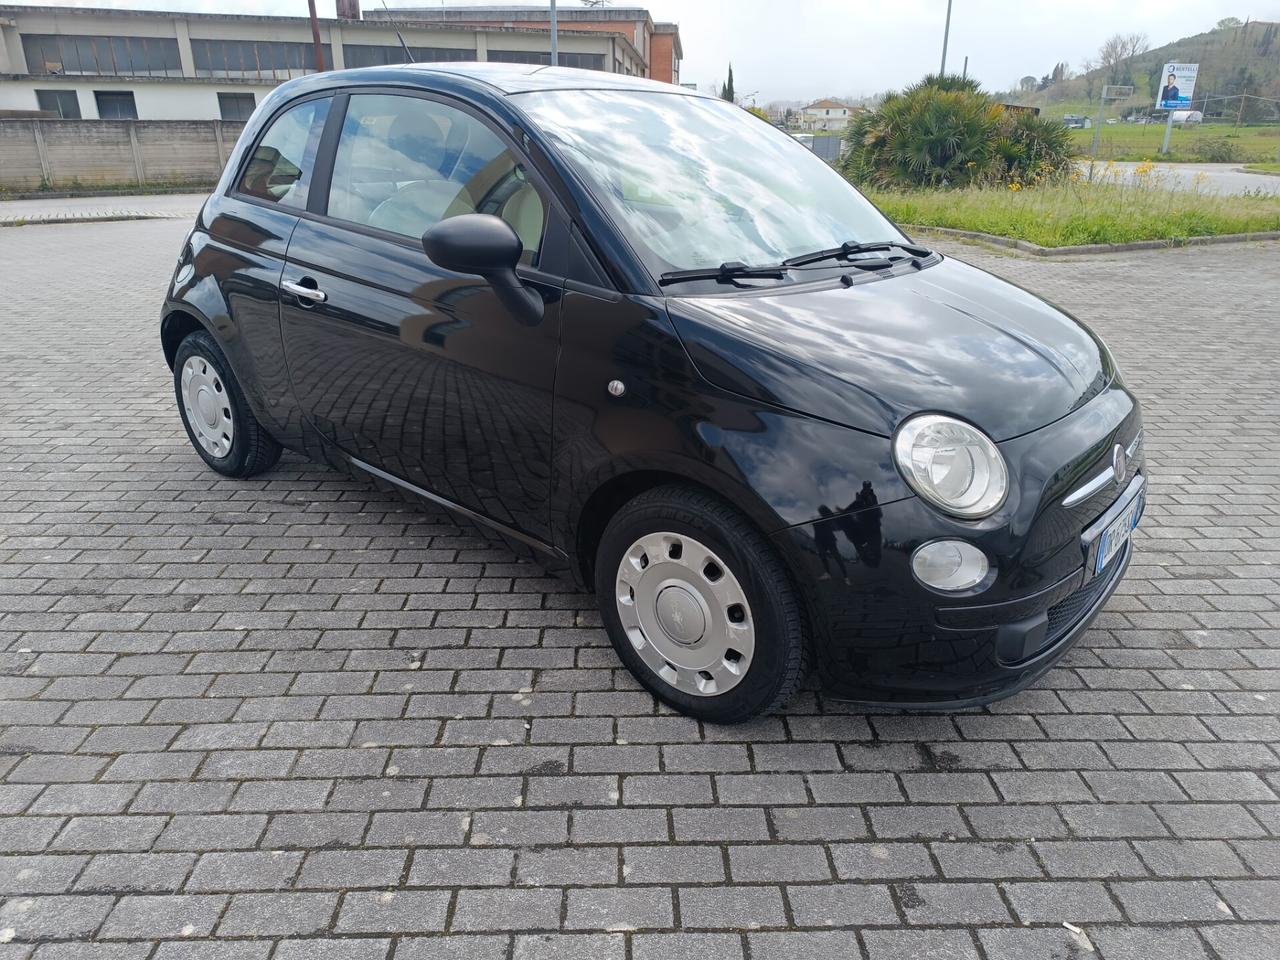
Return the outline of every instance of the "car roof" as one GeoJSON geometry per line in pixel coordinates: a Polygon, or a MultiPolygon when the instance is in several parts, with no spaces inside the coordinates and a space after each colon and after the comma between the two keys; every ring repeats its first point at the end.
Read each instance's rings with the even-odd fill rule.
{"type": "Polygon", "coordinates": [[[649,79],[595,70],[512,63],[447,61],[443,62],[391,64],[329,74],[336,79],[347,73],[353,74],[352,79],[375,79],[380,72],[398,72],[402,74],[447,75],[481,82],[505,94],[553,90],[622,90],[703,97],[708,96],[691,89],[649,79]]]}

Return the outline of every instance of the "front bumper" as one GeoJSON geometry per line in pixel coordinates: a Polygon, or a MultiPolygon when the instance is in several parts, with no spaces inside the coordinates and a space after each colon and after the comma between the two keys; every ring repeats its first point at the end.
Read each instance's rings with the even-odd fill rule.
{"type": "Polygon", "coordinates": [[[1003,698],[1031,684],[1064,655],[1089,626],[1121,581],[1133,551],[1131,542],[1094,575],[1101,533],[1146,491],[1145,467],[1139,451],[1123,487],[1112,486],[1068,509],[1063,497],[1096,471],[1116,444],[1130,445],[1142,430],[1136,403],[1120,404],[1115,396],[1101,419],[1111,423],[1098,437],[1099,410],[1086,410],[1002,447],[1021,486],[1003,514],[973,524],[949,520],[916,497],[786,529],[775,536],[794,564],[812,616],[817,669],[825,691],[836,698],[907,708],[941,709],[971,706],[1003,698]],[[976,596],[949,598],[924,587],[911,574],[910,555],[920,543],[952,535],[980,545],[997,569],[996,582],[976,596]],[[1066,455],[1066,465],[1051,470],[1041,469],[1047,457],[1066,455]]]}

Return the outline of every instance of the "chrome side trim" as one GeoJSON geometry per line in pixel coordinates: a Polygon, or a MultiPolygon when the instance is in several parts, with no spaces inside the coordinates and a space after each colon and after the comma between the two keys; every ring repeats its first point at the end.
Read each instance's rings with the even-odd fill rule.
{"type": "MultiPolygon", "coordinates": [[[[1071,508],[1085,501],[1115,481],[1115,475],[1112,469],[1108,467],[1069,494],[1062,502],[1062,507],[1071,508]]],[[[1127,463],[1131,463],[1139,451],[1143,441],[1144,431],[1140,430],[1126,450],[1125,454],[1127,463]]]]}
{"type": "Polygon", "coordinates": [[[1132,461],[1141,447],[1144,440],[1144,429],[1140,429],[1134,439],[1126,450],[1126,456],[1127,460],[1132,461]]]}
{"type": "Polygon", "coordinates": [[[1085,501],[1115,481],[1115,474],[1111,468],[1107,467],[1101,472],[1069,494],[1062,502],[1063,507],[1071,508],[1085,501]]]}
{"type": "Polygon", "coordinates": [[[389,482],[416,495],[491,528],[506,536],[524,543],[543,552],[562,558],[566,556],[560,549],[533,536],[526,534],[476,511],[470,509],[401,478],[349,455],[341,454],[354,466],[367,473],[389,482]]]}

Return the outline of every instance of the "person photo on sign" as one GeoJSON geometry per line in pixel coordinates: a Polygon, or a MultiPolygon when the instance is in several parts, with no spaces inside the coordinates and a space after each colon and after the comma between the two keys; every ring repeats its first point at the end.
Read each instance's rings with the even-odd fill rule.
{"type": "Polygon", "coordinates": [[[1165,103],[1171,102],[1175,102],[1179,100],[1179,89],[1176,83],[1176,75],[1172,72],[1168,74],[1167,83],[1163,89],[1161,95],[1161,101],[1165,103]]]}

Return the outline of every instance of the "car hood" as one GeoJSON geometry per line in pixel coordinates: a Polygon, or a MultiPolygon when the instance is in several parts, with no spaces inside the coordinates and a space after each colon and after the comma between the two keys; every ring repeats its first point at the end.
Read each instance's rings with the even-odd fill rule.
{"type": "Polygon", "coordinates": [[[843,287],[795,289],[781,288],[735,297],[670,298],[669,315],[695,364],[706,379],[730,391],[888,437],[905,418],[920,411],[945,412],[973,422],[998,441],[1013,438],[1055,421],[1090,400],[1108,384],[1114,374],[1106,349],[1081,323],[1034,295],[969,265],[947,258],[932,267],[843,287]]]}

